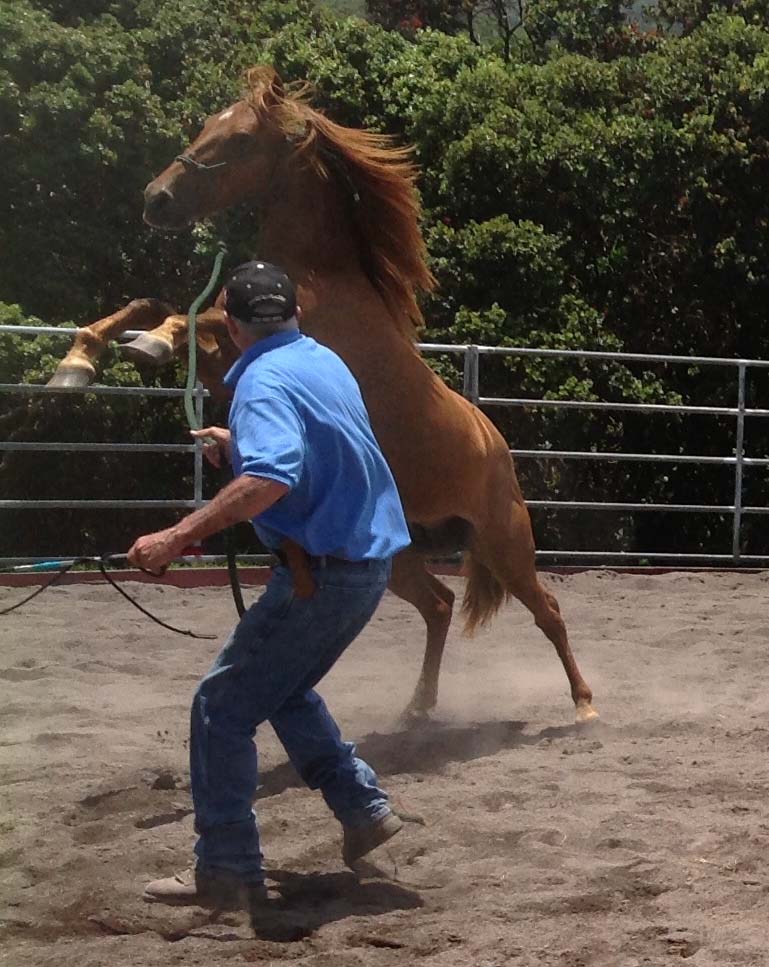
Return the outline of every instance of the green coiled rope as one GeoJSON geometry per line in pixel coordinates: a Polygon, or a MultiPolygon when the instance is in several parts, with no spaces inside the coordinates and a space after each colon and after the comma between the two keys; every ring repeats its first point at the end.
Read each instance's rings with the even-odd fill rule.
{"type": "MultiPolygon", "coordinates": [[[[201,429],[194,406],[194,394],[197,381],[197,314],[201,306],[211,294],[218,281],[223,261],[227,253],[226,247],[220,243],[209,281],[204,289],[191,305],[188,314],[188,371],[184,397],[184,405],[187,421],[191,430],[201,429]]],[[[233,599],[239,616],[244,614],[245,608],[238,574],[233,530],[229,527],[224,533],[228,572],[233,599]]]]}
{"type": "Polygon", "coordinates": [[[214,263],[211,276],[205,288],[193,302],[188,313],[188,372],[184,398],[185,413],[190,429],[199,430],[201,426],[198,421],[194,405],[194,392],[197,379],[197,342],[196,337],[197,315],[201,306],[210,295],[218,281],[221,270],[223,260],[226,255],[226,249],[225,245],[220,245],[214,263]]]}

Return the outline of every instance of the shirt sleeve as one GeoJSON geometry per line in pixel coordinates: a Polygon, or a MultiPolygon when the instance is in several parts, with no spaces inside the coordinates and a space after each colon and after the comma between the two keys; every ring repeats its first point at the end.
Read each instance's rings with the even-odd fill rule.
{"type": "Polygon", "coordinates": [[[249,399],[238,407],[233,426],[235,442],[240,460],[240,470],[242,474],[276,480],[293,489],[301,479],[305,458],[305,429],[300,415],[289,402],[276,398],[249,399]]]}

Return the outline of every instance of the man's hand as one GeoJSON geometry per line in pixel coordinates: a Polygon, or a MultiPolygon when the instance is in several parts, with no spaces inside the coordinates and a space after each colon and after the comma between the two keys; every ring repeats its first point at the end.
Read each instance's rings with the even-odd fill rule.
{"type": "Polygon", "coordinates": [[[164,530],[139,537],[127,553],[128,562],[156,575],[162,574],[170,563],[179,556],[186,546],[184,539],[178,536],[174,528],[164,530]]]}
{"type": "Polygon", "coordinates": [[[214,426],[190,431],[193,437],[204,440],[203,453],[207,460],[215,467],[220,468],[223,462],[231,463],[231,434],[229,429],[214,426]]]}
{"type": "MultiPolygon", "coordinates": [[[[182,519],[173,527],[138,538],[127,554],[127,560],[158,575],[189,546],[195,544],[233,524],[251,519],[259,515],[290,491],[286,484],[269,478],[241,475],[232,481],[209,502],[182,519]]],[[[204,435],[210,430],[196,431],[204,435]]]]}

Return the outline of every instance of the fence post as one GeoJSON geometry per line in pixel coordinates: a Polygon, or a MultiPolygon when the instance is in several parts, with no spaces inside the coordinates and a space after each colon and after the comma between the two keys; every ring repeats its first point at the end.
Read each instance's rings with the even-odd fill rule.
{"type": "MultiPolygon", "coordinates": [[[[203,444],[201,440],[196,438],[194,456],[194,490],[193,497],[196,507],[202,506],[203,502],[203,444]]],[[[203,427],[204,403],[204,386],[198,379],[195,386],[194,399],[196,420],[198,426],[203,427]]]]}
{"type": "Polygon", "coordinates": [[[735,467],[732,555],[735,563],[739,562],[740,554],[740,542],[742,507],[745,411],[746,405],[746,365],[743,361],[738,364],[738,404],[735,451],[736,462],[735,467]]]}
{"type": "Polygon", "coordinates": [[[463,395],[474,404],[477,404],[480,395],[479,390],[479,348],[475,345],[469,345],[464,353],[463,386],[463,395]]]}

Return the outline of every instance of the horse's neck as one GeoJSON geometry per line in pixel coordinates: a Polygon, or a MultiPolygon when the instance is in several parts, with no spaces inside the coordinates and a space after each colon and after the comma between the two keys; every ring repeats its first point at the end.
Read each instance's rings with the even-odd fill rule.
{"type": "Polygon", "coordinates": [[[354,272],[359,264],[356,248],[345,212],[345,199],[334,184],[324,183],[312,172],[290,166],[272,185],[269,197],[263,204],[259,254],[282,265],[298,284],[318,272],[324,274],[354,272]]]}
{"type": "Polygon", "coordinates": [[[362,383],[375,369],[381,377],[389,370],[402,372],[407,361],[418,357],[405,320],[396,321],[393,307],[388,306],[364,273],[349,220],[345,212],[347,202],[336,185],[322,183],[310,172],[295,172],[273,192],[271,202],[264,208],[259,255],[282,266],[296,282],[304,315],[301,328],[344,357],[362,383]]]}
{"type": "Polygon", "coordinates": [[[302,321],[302,328],[320,342],[335,350],[348,364],[363,385],[373,379],[387,381],[404,377],[405,371],[418,357],[414,343],[398,329],[387,306],[362,272],[343,275],[324,276],[317,274],[301,287],[300,294],[306,308],[302,321]]]}

